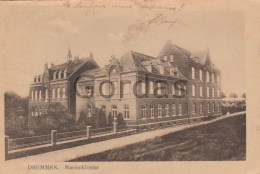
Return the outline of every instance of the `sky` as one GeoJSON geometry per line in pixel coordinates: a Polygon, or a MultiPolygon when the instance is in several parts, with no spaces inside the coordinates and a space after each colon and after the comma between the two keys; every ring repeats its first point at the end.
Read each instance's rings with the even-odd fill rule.
{"type": "Polygon", "coordinates": [[[29,85],[32,81],[35,75],[40,75],[43,71],[45,62],[57,64],[65,62],[68,49],[70,47],[73,56],[88,57],[90,52],[93,52],[94,58],[101,68],[108,63],[112,55],[118,58],[127,52],[131,50],[156,57],[163,46],[166,40],[170,40],[174,44],[193,52],[195,52],[209,48],[212,61],[222,71],[222,91],[228,95],[231,92],[235,92],[240,96],[245,91],[246,87],[244,40],[244,14],[239,11],[211,11],[207,10],[201,11],[190,10],[185,4],[159,4],[153,5],[147,1],[140,0],[142,6],[139,4],[133,4],[132,1],[121,0],[119,4],[104,4],[89,0],[86,0],[83,4],[78,1],[70,1],[64,6],[63,2],[52,6],[48,5],[36,5],[32,7],[28,5],[13,5],[1,10],[0,25],[0,30],[3,34],[4,41],[1,48],[4,76],[4,84],[0,85],[6,90],[10,90],[22,96],[27,96],[29,93],[29,85]],[[163,7],[163,10],[154,9],[159,6],[163,7]],[[124,8],[119,8],[119,5],[124,5],[124,8]],[[91,2],[94,2],[90,8],[91,2]]]}

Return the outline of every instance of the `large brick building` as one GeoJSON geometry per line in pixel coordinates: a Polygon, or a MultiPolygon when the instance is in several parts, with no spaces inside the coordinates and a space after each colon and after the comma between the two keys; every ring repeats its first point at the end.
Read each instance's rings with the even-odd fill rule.
{"type": "Polygon", "coordinates": [[[30,87],[31,97],[29,108],[31,116],[39,116],[47,112],[50,103],[57,102],[61,103],[68,108],[68,112],[74,115],[77,121],[80,116],[91,117],[97,109],[101,109],[105,112],[106,116],[111,115],[115,117],[121,112],[128,125],[146,125],[152,123],[158,123],[184,119],[192,121],[197,120],[209,115],[221,115],[222,101],[220,97],[221,85],[220,79],[221,75],[220,71],[212,63],[208,49],[198,53],[192,53],[167,41],[160,52],[157,57],[153,57],[132,51],[127,53],[118,59],[113,56],[107,65],[101,69],[94,60],[91,53],[89,58],[83,59],[75,58],[73,61],[70,51],[68,53],[67,62],[60,65],[53,65],[49,68],[45,65],[44,72],[40,75],[35,77],[34,82],[30,87]]]}
{"type": "Polygon", "coordinates": [[[88,110],[86,116],[91,117],[95,111],[95,108],[102,108],[106,115],[110,113],[114,118],[118,113],[122,113],[128,125],[145,125],[154,122],[166,122],[170,120],[181,119],[198,120],[209,115],[220,115],[222,103],[220,97],[220,72],[211,61],[208,49],[197,54],[194,54],[167,41],[165,45],[157,57],[153,57],[131,51],[127,53],[118,59],[113,57],[105,67],[87,71],[81,75],[77,83],[77,90],[80,94],[76,96],[76,118],[77,120],[83,110],[88,110]]]}
{"type": "Polygon", "coordinates": [[[94,60],[91,52],[89,58],[83,58],[75,57],[73,60],[71,52],[69,49],[67,56],[67,61],[62,64],[54,65],[53,62],[49,68],[47,63],[45,64],[43,72],[39,75],[35,76],[32,84],[30,84],[30,89],[29,112],[29,116],[39,116],[47,114],[49,109],[50,105],[54,103],[59,103],[65,107],[68,111],[70,113],[75,115],[76,109],[76,101],[75,82],[79,75],[87,70],[100,68],[94,60]]]}

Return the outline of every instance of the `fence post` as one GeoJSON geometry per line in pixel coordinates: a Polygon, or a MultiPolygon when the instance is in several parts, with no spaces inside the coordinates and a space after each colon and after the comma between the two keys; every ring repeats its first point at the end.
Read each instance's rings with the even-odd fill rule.
{"type": "Polygon", "coordinates": [[[51,133],[51,142],[52,146],[55,146],[57,141],[57,130],[52,130],[51,133]]]}
{"type": "Polygon", "coordinates": [[[117,121],[115,119],[113,122],[113,133],[115,134],[117,131],[117,121]]]}
{"type": "Polygon", "coordinates": [[[5,136],[5,160],[7,160],[8,156],[9,143],[8,139],[9,141],[9,136],[5,136]]]}
{"type": "Polygon", "coordinates": [[[91,127],[93,126],[86,126],[86,138],[89,139],[91,138],[91,127]]]}

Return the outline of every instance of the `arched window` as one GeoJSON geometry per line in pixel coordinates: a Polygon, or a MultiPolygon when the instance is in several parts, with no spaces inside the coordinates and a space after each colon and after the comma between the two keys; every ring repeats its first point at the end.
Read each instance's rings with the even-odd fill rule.
{"type": "Polygon", "coordinates": [[[67,68],[64,72],[64,78],[68,77],[67,76],[67,68]]]}
{"type": "Polygon", "coordinates": [[[209,114],[210,112],[210,103],[207,104],[207,110],[209,114]]]}
{"type": "Polygon", "coordinates": [[[178,115],[181,116],[182,114],[182,104],[179,104],[178,115]]]}
{"type": "Polygon", "coordinates": [[[195,85],[193,83],[192,88],[192,96],[195,96],[195,85]]]}
{"type": "Polygon", "coordinates": [[[169,104],[166,104],[165,107],[165,116],[169,116],[169,104]]]}
{"type": "Polygon", "coordinates": [[[200,86],[200,97],[203,97],[203,88],[204,87],[200,86]]]}
{"type": "Polygon", "coordinates": [[[31,99],[34,99],[34,91],[31,91],[31,99]]]}
{"type": "Polygon", "coordinates": [[[117,117],[117,107],[118,106],[114,105],[112,107],[112,117],[115,118],[117,117]]]}
{"type": "Polygon", "coordinates": [[[53,75],[53,78],[55,81],[56,77],[56,70],[53,75]]]}
{"type": "Polygon", "coordinates": [[[162,117],[162,105],[160,104],[158,104],[158,110],[157,108],[158,116],[158,117],[162,117]]]}
{"type": "Polygon", "coordinates": [[[218,112],[222,111],[221,110],[221,105],[222,104],[218,103],[218,112]]]}
{"type": "Polygon", "coordinates": [[[212,74],[212,82],[216,82],[215,78],[215,74],[213,72],[212,74]]]}
{"type": "Polygon", "coordinates": [[[153,118],[154,118],[154,105],[150,105],[150,117],[153,118]]]}
{"type": "Polygon", "coordinates": [[[215,89],[217,90],[217,96],[215,97],[219,98],[219,89],[215,89]]]}
{"type": "Polygon", "coordinates": [[[200,114],[203,114],[203,103],[200,103],[200,114]]]}
{"type": "Polygon", "coordinates": [[[212,97],[215,98],[215,88],[212,88],[212,97]]]}
{"type": "Polygon", "coordinates": [[[202,74],[202,70],[200,68],[199,73],[199,78],[201,82],[203,79],[202,74]]]}
{"type": "Polygon", "coordinates": [[[214,114],[215,110],[215,103],[212,103],[212,111],[214,114]]]}
{"type": "Polygon", "coordinates": [[[192,113],[195,114],[196,114],[196,105],[195,101],[192,105],[192,113]]]}
{"type": "Polygon", "coordinates": [[[143,82],[141,84],[140,82],[141,88],[141,93],[144,94],[145,94],[146,88],[146,84],[147,83],[143,82]]]}
{"type": "Polygon", "coordinates": [[[176,116],[176,105],[174,104],[172,104],[172,116],[176,116]]]}
{"type": "Polygon", "coordinates": [[[196,68],[192,67],[192,79],[195,79],[195,69],[196,68]]]}
{"type": "Polygon", "coordinates": [[[130,118],[129,107],[130,106],[126,105],[124,107],[124,115],[125,119],[129,119],[130,118]]]}
{"type": "Polygon", "coordinates": [[[142,116],[141,114],[142,118],[146,118],[146,105],[142,105],[142,116]]]}

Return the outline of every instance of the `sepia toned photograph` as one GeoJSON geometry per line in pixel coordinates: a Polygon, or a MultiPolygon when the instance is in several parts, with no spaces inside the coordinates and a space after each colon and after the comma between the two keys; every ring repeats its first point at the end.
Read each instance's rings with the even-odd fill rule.
{"type": "Polygon", "coordinates": [[[110,162],[133,162],[137,164],[143,162],[201,162],[246,162],[248,155],[247,130],[248,126],[247,105],[246,43],[245,39],[246,25],[246,14],[241,10],[191,10],[190,4],[183,1],[125,0],[106,2],[99,0],[66,0],[33,3],[25,2],[5,2],[1,8],[1,31],[3,38],[1,62],[3,62],[3,115],[3,156],[6,164],[19,164],[26,163],[26,172],[44,170],[99,170],[101,164],[96,162],[105,162],[109,164],[118,164],[110,162]],[[65,162],[62,166],[51,162],[65,162]]]}

